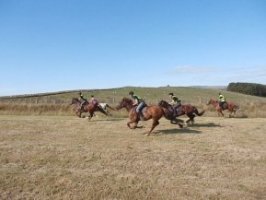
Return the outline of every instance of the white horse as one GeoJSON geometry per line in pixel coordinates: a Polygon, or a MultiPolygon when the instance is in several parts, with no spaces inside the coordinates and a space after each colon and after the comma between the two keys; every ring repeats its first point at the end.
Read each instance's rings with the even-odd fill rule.
{"type": "Polygon", "coordinates": [[[106,103],[99,103],[99,107],[100,105],[101,107],[106,113],[110,114],[110,111],[109,113],[108,109],[115,110],[115,109],[108,105],[110,104],[106,103]]]}

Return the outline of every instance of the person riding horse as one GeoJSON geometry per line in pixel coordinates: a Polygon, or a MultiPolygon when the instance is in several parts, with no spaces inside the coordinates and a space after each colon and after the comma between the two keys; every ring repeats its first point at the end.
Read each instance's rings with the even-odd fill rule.
{"type": "Polygon", "coordinates": [[[99,104],[99,101],[96,99],[95,99],[94,95],[91,95],[91,98],[89,102],[93,104],[99,104]]]}
{"type": "Polygon", "coordinates": [[[172,105],[174,111],[174,115],[177,115],[178,114],[178,110],[181,105],[181,100],[178,99],[173,93],[169,93],[169,97],[171,98],[171,102],[168,103],[171,105],[172,105]]]}
{"type": "Polygon", "coordinates": [[[139,117],[142,117],[141,110],[145,107],[147,106],[144,100],[138,96],[133,94],[135,93],[132,91],[129,92],[130,97],[134,100],[134,102],[133,106],[137,106],[136,108],[136,112],[139,117]]]}
{"type": "Polygon", "coordinates": [[[105,112],[108,116],[107,110],[106,110],[101,106],[99,102],[94,96],[95,95],[91,95],[91,99],[89,101],[90,104],[95,105],[96,105],[99,110],[103,113],[105,112]]]}
{"type": "Polygon", "coordinates": [[[219,105],[222,110],[224,110],[226,106],[227,105],[226,100],[224,96],[224,95],[221,94],[221,92],[219,92],[218,101],[219,101],[219,105]]]}
{"type": "Polygon", "coordinates": [[[79,93],[80,106],[80,110],[83,110],[83,106],[87,103],[88,103],[87,99],[85,99],[81,91],[79,93]]]}

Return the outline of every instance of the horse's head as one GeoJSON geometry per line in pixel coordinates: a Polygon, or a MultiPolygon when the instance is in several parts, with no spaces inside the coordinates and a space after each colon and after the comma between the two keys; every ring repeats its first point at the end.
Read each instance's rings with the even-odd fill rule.
{"type": "Polygon", "coordinates": [[[76,104],[80,104],[80,102],[78,98],[72,98],[72,100],[70,104],[71,105],[76,104]]]}
{"type": "Polygon", "coordinates": [[[163,100],[162,100],[157,104],[160,106],[166,108],[167,108],[171,105],[169,103],[163,100]]]}
{"type": "Polygon", "coordinates": [[[118,106],[117,105],[116,109],[119,110],[123,108],[127,108],[128,109],[132,107],[133,105],[133,101],[131,99],[124,97],[120,102],[118,106]]]}

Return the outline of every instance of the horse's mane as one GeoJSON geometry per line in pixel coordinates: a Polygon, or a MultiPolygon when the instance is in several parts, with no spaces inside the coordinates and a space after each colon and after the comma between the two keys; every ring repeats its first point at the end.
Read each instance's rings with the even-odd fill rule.
{"type": "Polygon", "coordinates": [[[79,99],[77,98],[72,98],[72,101],[79,101],[79,99]]]}
{"type": "Polygon", "coordinates": [[[125,97],[122,99],[122,102],[125,102],[131,104],[133,103],[132,99],[125,97]]]}
{"type": "Polygon", "coordinates": [[[80,103],[80,100],[77,98],[72,98],[72,104],[76,103],[80,103]]]}
{"type": "Polygon", "coordinates": [[[160,101],[159,101],[158,105],[166,104],[167,106],[171,106],[170,105],[167,101],[163,100],[162,100],[160,101]]]}
{"type": "Polygon", "coordinates": [[[167,101],[163,100],[159,101],[161,102],[168,103],[167,101]]]}

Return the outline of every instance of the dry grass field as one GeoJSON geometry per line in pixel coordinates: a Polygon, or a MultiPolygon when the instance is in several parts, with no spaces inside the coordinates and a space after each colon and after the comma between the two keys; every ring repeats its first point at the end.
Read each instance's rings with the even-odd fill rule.
{"type": "MultiPolygon", "coordinates": [[[[167,101],[170,101],[168,94],[170,92],[174,92],[181,100],[182,104],[191,104],[195,106],[200,110],[205,109],[207,112],[203,116],[216,117],[217,113],[211,105],[207,106],[206,103],[212,98],[217,99],[217,96],[220,91],[219,89],[198,88],[188,87],[162,87],[156,88],[134,87],[125,87],[123,88],[119,88],[95,90],[84,90],[83,93],[85,98],[90,98],[90,94],[94,94],[100,102],[105,102],[114,107],[120,102],[123,97],[128,97],[128,92],[132,90],[143,98],[147,104],[158,104],[159,101],[163,99],[167,101]]],[[[78,90],[76,91],[66,91],[51,93],[12,96],[0,97],[0,115],[62,115],[73,115],[74,113],[71,106],[69,105],[73,97],[78,97],[78,90]]],[[[237,104],[240,108],[236,113],[236,117],[243,118],[266,118],[266,98],[247,95],[236,93],[223,90],[222,92],[226,97],[228,101],[232,101],[237,104]]],[[[113,114],[117,117],[126,116],[122,113],[117,112],[113,114]]],[[[228,116],[228,112],[224,113],[228,116]]]]}
{"type": "Polygon", "coordinates": [[[180,129],[163,119],[153,134],[149,137],[142,135],[149,130],[151,122],[140,123],[145,127],[134,130],[127,129],[125,118],[94,118],[90,122],[86,119],[79,119],[73,116],[28,116],[0,115],[0,199],[111,199],[220,199],[239,199],[243,200],[266,199],[266,118],[231,118],[197,117],[195,126],[180,129]]]}

